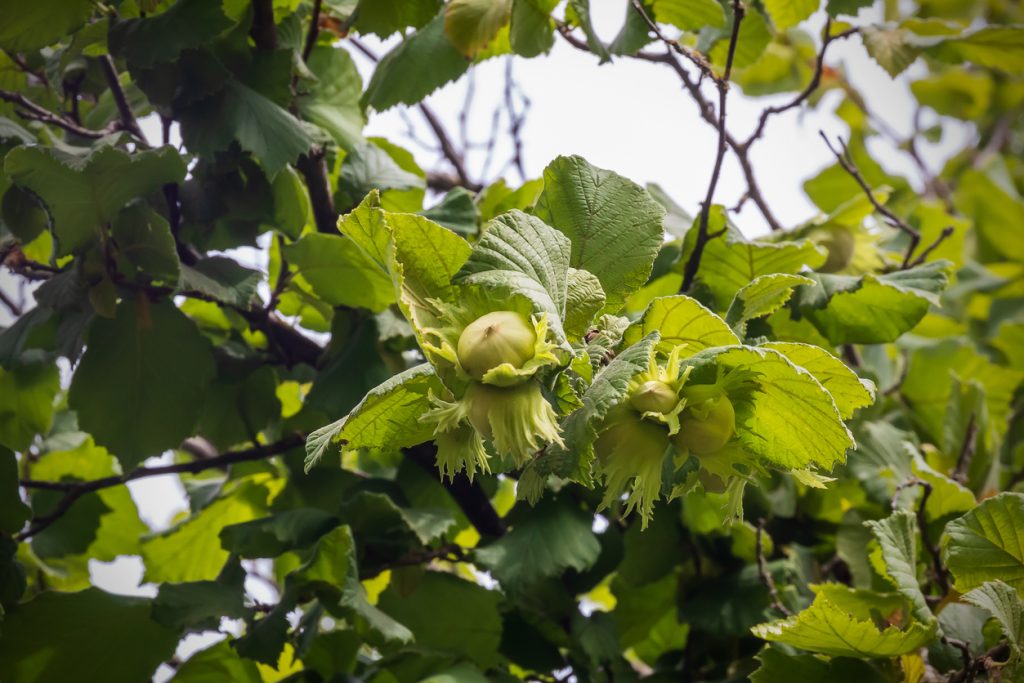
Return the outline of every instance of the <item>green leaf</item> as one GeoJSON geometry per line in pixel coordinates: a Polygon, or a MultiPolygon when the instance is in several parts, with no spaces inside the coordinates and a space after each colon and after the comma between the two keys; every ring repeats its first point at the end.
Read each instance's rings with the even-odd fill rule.
{"type": "Polygon", "coordinates": [[[321,460],[332,443],[340,443],[343,450],[396,448],[409,447],[428,440],[433,432],[433,426],[419,420],[428,407],[427,396],[429,392],[442,393],[442,386],[430,363],[424,363],[396,375],[369,392],[364,398],[346,417],[311,433],[307,438],[305,467],[307,472],[321,460]]]}
{"type": "MultiPolygon", "coordinates": [[[[339,193],[347,196],[352,203],[363,198],[373,190],[409,190],[423,188],[424,182],[420,176],[403,168],[399,164],[384,147],[370,141],[357,143],[345,157],[339,177],[339,193]]],[[[422,205],[417,201],[416,210],[422,205]]]]}
{"type": "Polygon", "coordinates": [[[80,424],[96,438],[97,442],[114,452],[127,470],[147,457],[176,446],[193,432],[202,404],[203,393],[214,372],[210,348],[193,323],[170,303],[150,303],[145,297],[124,299],[117,307],[115,320],[96,317],[90,327],[88,347],[73,377],[68,402],[76,410],[80,424]]]}
{"type": "Polygon", "coordinates": [[[28,4],[13,0],[4,0],[0,5],[0,14],[6,18],[0,27],[0,49],[11,52],[33,52],[58,41],[74,32],[86,22],[93,12],[93,3],[89,0],[45,0],[28,4]]]}
{"type": "MultiPolygon", "coordinates": [[[[761,56],[772,40],[773,33],[761,11],[751,8],[746,14],[740,26],[733,63],[734,69],[742,69],[755,63],[761,56]]],[[[718,31],[720,37],[708,54],[714,64],[724,68],[726,62],[729,44],[729,33],[725,31],[718,31]]],[[[727,23],[731,26],[731,16],[727,23]]]]}
{"type": "Polygon", "coordinates": [[[831,395],[843,419],[849,420],[858,409],[869,406],[874,402],[875,386],[870,380],[862,379],[841,361],[820,347],[807,344],[784,342],[770,342],[763,345],[784,355],[796,365],[811,373],[831,395]]]}
{"type": "Polygon", "coordinates": [[[659,349],[666,352],[676,345],[685,345],[684,357],[694,355],[707,348],[738,345],[740,341],[724,321],[697,301],[684,295],[655,298],[648,307],[641,318],[627,329],[623,338],[626,344],[632,344],[656,330],[660,333],[659,349]]]}
{"type": "Polygon", "coordinates": [[[753,407],[748,421],[738,425],[739,440],[746,450],[777,466],[789,469],[802,469],[816,465],[828,470],[845,460],[846,451],[855,446],[852,436],[842,421],[841,416],[831,396],[809,372],[796,366],[780,352],[762,347],[734,347],[707,351],[704,357],[712,357],[719,366],[756,373],[758,387],[752,394],[753,407]]]}
{"type": "Polygon", "coordinates": [[[245,150],[250,152],[259,160],[267,175],[271,178],[286,165],[293,163],[313,145],[313,139],[299,121],[289,112],[264,95],[236,80],[230,79],[216,95],[207,98],[183,111],[180,117],[182,139],[190,152],[212,159],[218,152],[227,151],[235,140],[245,150]]]}
{"type": "Polygon", "coordinates": [[[833,18],[843,15],[856,16],[861,8],[872,5],[872,0],[827,0],[826,7],[828,14],[833,18]]]}
{"type": "Polygon", "coordinates": [[[915,514],[907,510],[896,510],[889,517],[882,520],[865,522],[877,540],[882,550],[882,558],[889,576],[894,582],[898,591],[912,607],[912,614],[920,622],[926,624],[933,622],[935,617],[928,605],[922,592],[917,574],[917,540],[919,532],[915,514]]]}
{"type": "MultiPolygon", "coordinates": [[[[709,288],[719,309],[724,309],[740,290],[760,276],[778,273],[793,274],[800,272],[804,265],[815,268],[823,264],[826,253],[808,240],[772,242],[747,241],[738,233],[731,230],[722,236],[709,241],[702,256],[697,280],[709,288]]],[[[687,235],[684,262],[692,248],[697,232],[692,230],[687,235]]]]}
{"type": "Polygon", "coordinates": [[[440,202],[429,209],[422,211],[422,215],[443,226],[458,233],[466,235],[473,235],[478,232],[480,219],[479,210],[474,201],[473,194],[464,188],[460,187],[455,187],[444,195],[440,202]]]}
{"type": "Polygon", "coordinates": [[[513,0],[510,24],[510,42],[512,49],[517,55],[528,58],[535,57],[550,51],[554,43],[554,23],[550,15],[557,4],[556,0],[513,0]]]}
{"type": "Polygon", "coordinates": [[[138,269],[150,279],[177,284],[181,267],[174,239],[167,221],[148,205],[142,202],[133,202],[119,212],[111,226],[112,234],[120,252],[134,267],[138,269]]]}
{"type": "Polygon", "coordinates": [[[110,146],[101,146],[81,157],[50,148],[21,146],[8,153],[5,160],[5,170],[14,184],[28,188],[46,203],[58,244],[57,256],[67,255],[86,246],[99,237],[104,226],[133,198],[145,196],[158,190],[165,184],[180,182],[185,176],[185,164],[173,146],[129,154],[110,146]]]}
{"type": "Polygon", "coordinates": [[[415,104],[441,86],[457,79],[469,68],[470,62],[446,39],[444,27],[444,13],[437,15],[429,24],[398,44],[395,48],[380,60],[363,95],[363,103],[378,111],[383,111],[397,104],[415,104]]]}
{"type": "Polygon", "coordinates": [[[799,681],[803,683],[883,683],[886,679],[866,662],[849,658],[834,658],[830,660],[807,654],[789,654],[780,647],[768,646],[754,657],[760,662],[760,667],[750,675],[750,683],[786,683],[790,681],[799,681]]]}
{"type": "Polygon", "coordinates": [[[565,313],[571,244],[568,238],[536,217],[513,209],[491,221],[456,277],[456,282],[496,289],[509,294],[519,294],[529,299],[533,304],[535,312],[547,314],[550,328],[560,342],[565,336],[561,321],[565,313]]]}
{"type": "Polygon", "coordinates": [[[491,571],[506,590],[525,589],[543,578],[556,578],[570,568],[582,573],[596,562],[601,549],[597,538],[591,530],[592,518],[570,501],[547,499],[517,518],[513,517],[511,531],[495,542],[476,551],[473,557],[484,567],[491,571]]]}
{"type": "Polygon", "coordinates": [[[318,46],[312,52],[307,62],[308,67],[318,80],[296,99],[297,105],[304,119],[313,122],[328,132],[341,149],[349,150],[363,140],[362,132],[366,119],[360,100],[362,93],[362,80],[349,53],[341,48],[318,46]]]}
{"type": "Polygon", "coordinates": [[[224,527],[249,521],[264,514],[268,492],[269,475],[260,474],[233,481],[216,500],[168,530],[145,539],[142,544],[141,554],[146,565],[145,580],[156,583],[210,581],[217,577],[229,556],[229,552],[223,549],[218,534],[224,527]]]}
{"type": "Polygon", "coordinates": [[[570,268],[568,272],[564,326],[567,336],[571,339],[582,337],[589,329],[594,319],[604,306],[605,302],[605,296],[599,280],[589,271],[570,268]]]}
{"type": "Polygon", "coordinates": [[[52,424],[54,399],[60,388],[59,372],[55,364],[49,363],[34,363],[5,369],[0,366],[0,445],[16,451],[25,451],[36,436],[47,432],[52,424]]]}
{"type": "Polygon", "coordinates": [[[212,683],[216,681],[231,681],[235,683],[263,683],[264,680],[256,663],[239,656],[227,639],[191,655],[178,669],[174,675],[174,683],[212,683]]]}
{"type": "Polygon", "coordinates": [[[619,175],[593,166],[579,156],[558,157],[544,170],[544,189],[535,208],[537,216],[569,237],[572,243],[571,267],[591,271],[600,281],[606,297],[605,313],[619,311],[628,295],[645,284],[663,240],[662,221],[665,211],[642,187],[619,175]]]}
{"type": "MultiPolygon", "coordinates": [[[[51,556],[65,557],[75,553],[100,561],[112,561],[121,555],[138,554],[140,537],[148,532],[146,525],[140,520],[136,506],[127,489],[123,487],[111,487],[95,492],[94,509],[99,509],[98,523],[86,529],[86,545],[74,550],[55,536],[46,551],[41,546],[36,552],[51,556]]],[[[87,438],[64,450],[54,450],[46,454],[33,466],[32,477],[47,481],[78,480],[84,481],[105,478],[120,473],[115,458],[103,448],[95,445],[92,438],[87,438]]],[[[65,531],[65,539],[75,536],[74,526],[79,515],[85,516],[86,510],[75,508],[42,534],[68,521],[72,528],[65,531]]],[[[34,538],[33,549],[41,539],[41,535],[34,538]]],[[[41,507],[37,507],[36,515],[43,513],[41,507]]]]}
{"type": "Polygon", "coordinates": [[[248,308],[256,294],[258,285],[262,278],[261,273],[241,266],[233,259],[220,256],[214,256],[201,259],[190,266],[182,265],[179,287],[185,290],[195,290],[220,302],[237,307],[248,308]]]}
{"type": "Polygon", "coordinates": [[[77,593],[43,592],[31,601],[12,606],[3,619],[4,636],[0,641],[0,679],[22,683],[56,683],[75,680],[101,680],[113,683],[132,683],[150,679],[159,664],[171,657],[178,641],[177,633],[158,624],[150,616],[150,600],[109,594],[95,587],[77,593]]]}
{"type": "Polygon", "coordinates": [[[969,61],[977,65],[1017,75],[1024,73],[1024,30],[1020,25],[1012,26],[984,26],[955,38],[945,40],[931,51],[945,58],[950,52],[961,60],[969,61]]]}
{"type": "Polygon", "coordinates": [[[178,0],[164,11],[151,17],[114,21],[109,29],[108,43],[111,54],[125,59],[135,68],[146,68],[160,62],[170,62],[177,58],[183,51],[207,45],[218,35],[233,24],[222,12],[221,3],[202,0],[178,0]]]}
{"type": "Polygon", "coordinates": [[[379,608],[411,629],[418,646],[461,655],[486,668],[497,664],[497,649],[501,638],[502,624],[498,609],[500,594],[449,574],[426,571],[411,593],[401,597],[392,586],[380,596],[379,608]]]}
{"type": "Polygon", "coordinates": [[[579,25],[583,31],[586,37],[588,49],[600,58],[601,63],[609,61],[610,57],[607,48],[601,40],[594,29],[591,17],[590,4],[590,0],[569,0],[567,11],[567,19],[569,16],[568,11],[575,15],[575,23],[579,25]]]}
{"type": "Polygon", "coordinates": [[[19,492],[18,483],[19,478],[18,463],[13,452],[0,445],[0,533],[12,535],[20,530],[31,514],[30,508],[22,502],[19,492]]]}
{"type": "Polygon", "coordinates": [[[246,574],[237,559],[230,559],[217,580],[185,583],[166,583],[161,585],[152,607],[153,619],[163,625],[176,630],[187,629],[197,631],[219,628],[221,618],[243,618],[249,614],[244,605],[244,582],[246,574]]]}
{"type": "Polygon", "coordinates": [[[935,638],[935,624],[927,626],[913,621],[904,631],[893,625],[880,630],[871,619],[872,603],[853,590],[837,584],[811,586],[816,593],[812,606],[791,617],[757,626],[751,629],[756,637],[831,656],[868,658],[879,657],[891,657],[915,651],[935,638]]]}
{"type": "Polygon", "coordinates": [[[715,28],[723,28],[725,24],[725,14],[721,5],[713,0],[653,0],[653,14],[658,22],[671,24],[683,30],[697,33],[706,27],[715,28]]]}
{"type": "Polygon", "coordinates": [[[1020,657],[1024,648],[1024,603],[1016,590],[999,579],[987,582],[963,595],[962,599],[969,603],[988,611],[999,623],[1003,633],[1017,657],[1020,657]]]}
{"type": "Polygon", "coordinates": [[[342,236],[319,233],[311,233],[304,236],[298,241],[284,247],[283,254],[309,284],[316,295],[332,306],[363,307],[379,313],[395,301],[395,291],[391,280],[365,253],[354,241],[342,236]]]}
{"type": "Polygon", "coordinates": [[[894,78],[907,69],[917,58],[920,54],[920,48],[913,43],[913,34],[904,28],[898,27],[874,26],[867,26],[862,28],[860,32],[867,52],[890,76],[894,78]]]}
{"type": "Polygon", "coordinates": [[[866,344],[891,342],[914,327],[928,312],[930,305],[938,303],[937,295],[948,283],[950,264],[944,261],[936,261],[912,268],[878,276],[869,273],[859,277],[853,276],[813,273],[809,275],[819,286],[799,288],[794,300],[801,313],[833,344],[857,343],[866,344]]]}
{"type": "Polygon", "coordinates": [[[795,26],[809,17],[820,7],[820,0],[766,0],[765,6],[776,28],[782,30],[795,26]]]}
{"type": "MultiPolygon", "coordinates": [[[[946,69],[938,73],[914,81],[910,85],[913,94],[920,104],[931,108],[941,115],[956,117],[966,121],[975,120],[989,109],[995,85],[990,75],[975,72],[962,67],[946,69]]],[[[928,244],[926,238],[923,243],[928,244]]]]}
{"type": "Polygon", "coordinates": [[[285,166],[274,179],[272,185],[274,204],[274,227],[282,234],[293,240],[298,239],[304,227],[311,222],[312,214],[311,203],[304,183],[297,171],[290,166],[285,166]]]}
{"type": "Polygon", "coordinates": [[[943,545],[945,562],[953,577],[956,590],[964,594],[988,581],[1000,580],[1015,588],[1019,593],[1024,592],[1024,495],[1006,492],[985,500],[961,517],[947,524],[943,545]]]}
{"type": "Polygon", "coordinates": [[[354,11],[356,19],[354,26],[360,33],[369,33],[385,38],[396,32],[411,27],[419,28],[435,17],[442,5],[442,0],[359,0],[354,11]]]}
{"type": "Polygon", "coordinates": [[[814,281],[800,275],[777,273],[776,274],[762,275],[755,278],[736,293],[725,317],[726,322],[736,331],[744,331],[746,322],[761,317],[769,315],[780,308],[788,301],[796,287],[802,285],[813,285],[814,281]]]}
{"type": "Polygon", "coordinates": [[[267,517],[224,527],[219,534],[222,547],[233,554],[243,558],[266,558],[275,557],[285,552],[309,546],[316,542],[322,536],[339,525],[339,520],[332,514],[313,508],[296,508],[267,517]]]}
{"type": "Polygon", "coordinates": [[[469,58],[473,57],[496,37],[501,28],[509,22],[512,8],[512,0],[452,0],[445,5],[444,18],[445,34],[451,43],[464,55],[469,58]]]}

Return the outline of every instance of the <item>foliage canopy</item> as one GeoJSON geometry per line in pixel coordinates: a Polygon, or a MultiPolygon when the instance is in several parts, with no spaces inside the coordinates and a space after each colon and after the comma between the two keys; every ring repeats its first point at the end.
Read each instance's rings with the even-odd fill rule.
{"type": "MultiPolygon", "coordinates": [[[[1024,14],[1019,3],[966,0],[884,2],[882,23],[864,20],[865,0],[632,0],[611,43],[594,32],[588,0],[0,0],[0,255],[6,284],[28,283],[30,302],[0,286],[8,326],[0,328],[0,679],[17,683],[77,680],[138,681],[159,673],[174,680],[438,682],[754,680],[962,681],[1024,674],[1024,420],[1024,14]],[[476,178],[425,97],[488,60],[543,57],[559,41],[605,62],[636,59],[674,72],[719,143],[705,199],[692,215],[656,186],[644,186],[575,155],[552,159],[539,179],[476,178]],[[776,117],[834,103],[849,135],[825,139],[836,161],[802,185],[820,213],[799,226],[778,223],[749,156],[776,117]],[[922,63],[910,88],[921,110],[910,138],[900,136],[827,56],[833,42],[857,41],[893,78],[922,63]],[[398,105],[419,109],[436,135],[446,170],[423,169],[407,149],[363,133],[369,115],[398,105]],[[190,508],[165,529],[144,524],[126,483],[169,474],[183,485],[190,508]],[[91,565],[139,556],[152,597],[118,596],[90,585],[91,565]],[[954,120],[971,127],[975,139],[934,174],[917,150],[954,120]],[[738,159],[748,189],[739,208],[715,203],[720,169],[728,154],[738,159]],[[727,119],[730,98],[779,95],[743,137],[727,119]],[[881,140],[907,155],[917,176],[894,175],[868,153],[881,140]],[[185,635],[221,631],[225,636],[183,660],[174,654],[185,635]],[[758,210],[772,232],[754,240],[740,230],[742,208],[758,210]],[[380,59],[360,40],[367,35],[391,40],[380,59]],[[243,260],[240,247],[259,247],[266,269],[243,260]],[[352,56],[376,62],[365,84],[352,56]],[[269,583],[270,602],[259,601],[253,580],[269,583]]],[[[521,119],[508,97],[510,134],[518,151],[521,119]]]]}

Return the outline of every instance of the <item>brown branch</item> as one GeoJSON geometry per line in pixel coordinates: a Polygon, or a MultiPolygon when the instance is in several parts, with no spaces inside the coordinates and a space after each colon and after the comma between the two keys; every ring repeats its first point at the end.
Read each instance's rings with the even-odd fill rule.
{"type": "Polygon", "coordinates": [[[882,215],[890,226],[906,234],[910,238],[910,243],[904,255],[900,268],[905,270],[912,265],[910,259],[920,242],[921,236],[919,232],[879,202],[875,196],[872,189],[863,177],[851,156],[846,142],[839,137],[839,141],[842,151],[836,149],[823,130],[818,132],[840,165],[856,182],[866,195],[876,211],[882,215]]]}
{"type": "Polygon", "coordinates": [[[316,44],[317,39],[319,35],[319,24],[322,0],[314,0],[309,27],[302,54],[302,58],[304,62],[308,60],[311,53],[316,44]]]}
{"type": "Polygon", "coordinates": [[[272,0],[252,0],[252,22],[250,34],[258,50],[268,52],[274,51],[278,44],[278,36],[274,19],[273,4],[272,0]]]}
{"type": "Polygon", "coordinates": [[[120,122],[115,122],[102,129],[94,130],[80,125],[37,104],[21,93],[0,90],[0,100],[16,105],[16,112],[21,118],[55,126],[80,137],[88,139],[99,139],[116,132],[122,128],[120,122]]]}
{"type": "MultiPolygon", "coordinates": [[[[471,180],[465,167],[463,155],[455,147],[447,131],[435,113],[425,102],[421,102],[417,106],[434,135],[437,139],[442,153],[454,170],[458,181],[457,185],[475,191],[482,189],[482,185],[471,180]]],[[[373,63],[377,63],[380,59],[369,47],[353,36],[348,36],[350,43],[373,63]]]]}
{"type": "Polygon", "coordinates": [[[148,147],[149,144],[132,111],[124,90],[120,83],[116,68],[110,55],[104,55],[98,59],[115,103],[120,119],[122,128],[135,137],[139,143],[148,147]]]}
{"type": "Polygon", "coordinates": [[[770,606],[775,609],[786,617],[792,616],[792,611],[782,603],[772,574],[768,571],[766,561],[763,550],[763,543],[762,539],[764,530],[765,522],[764,518],[759,518],[757,524],[755,542],[755,552],[759,578],[768,590],[771,598],[771,602],[770,606]]]}
{"type": "Polygon", "coordinates": [[[19,316],[22,314],[22,309],[16,302],[1,289],[0,290],[0,303],[7,307],[12,315],[19,316]]]}
{"type": "Polygon", "coordinates": [[[300,446],[305,442],[305,436],[299,433],[293,433],[275,442],[235,451],[230,451],[208,459],[197,459],[189,462],[155,467],[139,467],[125,474],[84,481],[48,481],[25,479],[19,481],[19,485],[27,489],[61,491],[65,493],[53,512],[33,520],[31,526],[14,537],[20,542],[44,530],[66,513],[78,498],[88,493],[120,485],[138,479],[169,474],[195,473],[214,468],[224,468],[232,464],[269,458],[300,446]]]}
{"type": "Polygon", "coordinates": [[[944,566],[941,556],[941,550],[938,544],[931,541],[925,514],[926,503],[932,492],[932,486],[928,482],[915,478],[911,478],[897,485],[892,497],[891,506],[893,510],[898,509],[898,497],[900,492],[908,487],[921,486],[923,492],[916,511],[916,517],[923,546],[931,557],[933,572],[940,587],[944,593],[948,593],[950,589],[948,570],[944,566]]]}
{"type": "Polygon", "coordinates": [[[948,226],[943,229],[939,235],[929,246],[925,248],[915,260],[911,262],[910,267],[914,267],[923,264],[929,255],[946,239],[954,233],[954,229],[952,226],[948,226]]]}
{"type": "Polygon", "coordinates": [[[966,427],[964,437],[959,454],[958,459],[953,472],[951,478],[962,484],[966,484],[967,480],[967,472],[976,449],[978,433],[978,426],[976,420],[976,413],[972,411],[969,417],[966,427]]]}
{"type": "MultiPolygon", "coordinates": [[[[673,51],[687,59],[699,69],[702,75],[709,78],[717,83],[727,82],[729,77],[728,72],[731,67],[731,57],[726,67],[726,74],[720,79],[715,75],[710,63],[704,55],[698,51],[681,44],[676,40],[666,37],[655,21],[647,13],[640,0],[631,0],[632,7],[643,19],[656,38],[667,46],[673,51]]],[[[740,21],[734,19],[734,29],[740,21]]],[[[740,3],[733,2],[734,8],[740,3]]],[[[730,43],[734,43],[734,38],[730,43]]]]}
{"type": "Polygon", "coordinates": [[[338,215],[335,205],[323,150],[317,148],[299,157],[295,167],[303,174],[309,194],[315,222],[319,233],[336,234],[338,215]]]}
{"type": "Polygon", "coordinates": [[[819,88],[824,71],[824,62],[827,50],[831,43],[858,33],[859,28],[853,28],[831,36],[831,17],[827,17],[824,29],[822,46],[816,58],[815,69],[811,80],[806,87],[791,100],[785,104],[767,107],[761,113],[756,127],[749,137],[742,143],[743,149],[748,149],[763,133],[770,118],[774,115],[780,114],[799,106],[809,98],[819,88]]]}
{"type": "Polygon", "coordinates": [[[429,473],[440,478],[442,484],[469,520],[481,535],[487,537],[502,537],[506,531],[504,522],[494,509],[489,498],[477,481],[471,482],[463,472],[450,479],[442,477],[436,465],[436,445],[431,441],[404,450],[405,454],[411,458],[416,464],[429,473]]]}
{"type": "Polygon", "coordinates": [[[745,8],[740,0],[732,0],[733,21],[726,62],[722,78],[715,80],[719,93],[718,118],[717,122],[718,140],[716,157],[706,196],[701,208],[701,213],[694,248],[685,266],[680,292],[689,291],[696,277],[702,255],[705,247],[712,237],[708,231],[710,212],[727,148],[726,109],[731,74],[739,33],[740,26],[745,14],[745,8]]]}

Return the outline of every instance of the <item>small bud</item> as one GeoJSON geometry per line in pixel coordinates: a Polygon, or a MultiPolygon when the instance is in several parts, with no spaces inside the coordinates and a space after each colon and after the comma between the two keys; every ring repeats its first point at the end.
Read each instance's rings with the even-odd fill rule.
{"type": "Polygon", "coordinates": [[[642,413],[651,412],[665,414],[671,412],[679,402],[679,398],[676,392],[666,383],[658,380],[651,380],[645,382],[632,392],[629,399],[631,407],[642,413]]]}
{"type": "Polygon", "coordinates": [[[495,311],[479,317],[465,328],[458,339],[457,352],[459,362],[464,370],[474,379],[481,380],[488,371],[507,362],[517,369],[522,367],[534,355],[537,336],[533,326],[519,314],[511,311],[495,311]]]}

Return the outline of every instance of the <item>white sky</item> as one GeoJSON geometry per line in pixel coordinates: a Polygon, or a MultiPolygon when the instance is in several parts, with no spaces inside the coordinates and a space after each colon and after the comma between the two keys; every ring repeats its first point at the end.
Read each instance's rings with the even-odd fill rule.
{"type": "MultiPolygon", "coordinates": [[[[695,104],[682,89],[675,74],[664,66],[622,57],[599,67],[596,57],[576,50],[558,38],[550,55],[530,60],[515,58],[513,72],[532,104],[522,136],[527,176],[538,177],[548,162],[560,154],[579,154],[598,166],[611,169],[640,183],[657,182],[690,213],[696,213],[706,191],[716,146],[715,132],[698,117],[695,104]]],[[[765,198],[783,225],[796,225],[817,213],[801,190],[802,181],[833,162],[817,132],[821,128],[831,135],[847,135],[846,126],[830,113],[791,111],[773,118],[763,139],[754,146],[753,161],[765,198]]],[[[875,114],[904,135],[911,130],[914,110],[907,83],[925,72],[920,62],[895,82],[866,55],[858,37],[832,44],[827,64],[843,67],[855,85],[866,95],[875,114]]],[[[155,530],[166,528],[175,514],[187,509],[186,498],[174,477],[157,477],[128,484],[144,520],[155,530]]],[[[503,96],[505,61],[502,57],[476,67],[476,104],[469,118],[470,139],[484,140],[490,135],[493,106],[503,96]]],[[[115,593],[154,594],[154,586],[139,586],[143,568],[137,556],[108,563],[90,563],[94,584],[115,593]]],[[[406,124],[397,108],[371,117],[366,134],[384,136],[410,148],[424,168],[445,168],[432,153],[416,146],[405,137],[406,124]]],[[[730,97],[729,129],[740,139],[747,136],[763,107],[790,99],[792,95],[750,99],[735,90],[730,97]]],[[[923,144],[919,150],[933,171],[972,138],[971,127],[947,123],[941,144],[923,144]]],[[[466,88],[466,78],[433,94],[427,101],[456,134],[466,88]]],[[[623,20],[627,0],[593,0],[595,28],[604,40],[613,39],[623,20]]],[[[737,163],[728,155],[715,201],[731,207],[747,188],[737,163]]],[[[881,142],[871,148],[879,162],[920,184],[913,165],[881,142]]],[[[766,224],[750,201],[734,220],[750,237],[766,231],[766,224]]],[[[214,633],[184,640],[178,654],[184,656],[211,643],[214,633]]],[[[414,108],[406,117],[418,126],[420,139],[432,140],[414,108]]],[[[13,277],[5,270],[0,275],[0,287],[10,293],[17,292],[13,277]]],[[[474,152],[469,159],[471,175],[478,176],[483,152],[474,152]]],[[[366,81],[373,70],[368,60],[353,51],[366,81]]],[[[500,166],[510,151],[503,134],[496,155],[500,166]]],[[[862,11],[861,20],[879,20],[879,12],[873,8],[862,11]]],[[[272,599],[255,583],[251,591],[265,601],[272,599]]],[[[830,111],[838,102],[835,94],[827,96],[825,111],[830,111]]],[[[375,41],[366,41],[382,55],[388,48],[375,41]]],[[[825,18],[820,11],[811,24],[820,28],[825,18]]],[[[169,453],[146,464],[170,460],[169,453]]],[[[923,124],[932,125],[936,117],[927,115],[923,124]]],[[[516,184],[519,178],[510,170],[509,181],[516,184]]],[[[0,310],[0,325],[10,319],[0,310]]],[[[156,127],[148,133],[158,139],[156,127]]]]}

